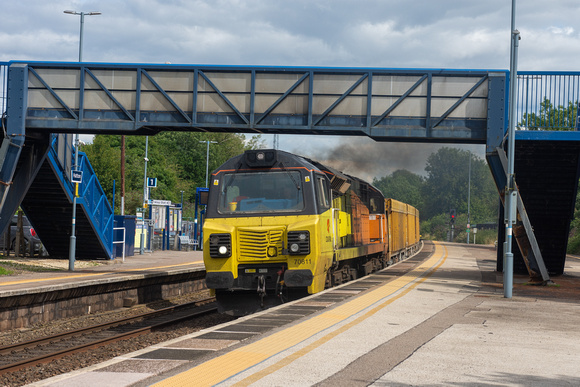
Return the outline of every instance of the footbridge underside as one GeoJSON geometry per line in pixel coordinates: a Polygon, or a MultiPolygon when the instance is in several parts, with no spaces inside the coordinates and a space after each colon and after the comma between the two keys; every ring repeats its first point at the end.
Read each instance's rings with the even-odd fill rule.
{"type": "Polygon", "coordinates": [[[26,101],[25,120],[26,128],[55,132],[151,134],[164,130],[223,131],[242,133],[275,133],[365,135],[377,140],[482,143],[486,142],[487,124],[490,116],[503,116],[503,105],[488,104],[488,100],[504,101],[506,73],[486,71],[343,69],[255,67],[140,66],[136,65],[16,63],[9,67],[10,93],[20,94],[20,101],[26,101]]]}
{"type": "MultiPolygon", "coordinates": [[[[51,133],[121,134],[148,135],[167,130],[249,133],[347,135],[365,136],[381,141],[458,143],[486,144],[489,161],[500,191],[505,181],[497,149],[503,149],[507,122],[507,87],[510,75],[507,71],[493,70],[389,69],[297,67],[270,67],[114,64],[90,63],[11,62],[4,65],[7,81],[6,96],[5,137],[0,150],[0,194],[2,214],[7,214],[21,203],[27,188],[11,188],[21,150],[32,134],[37,138],[49,138],[51,133]]],[[[40,168],[40,164],[27,166],[27,180],[40,168]]],[[[566,140],[570,143],[580,143],[580,137],[571,134],[566,140]]],[[[535,157],[532,147],[527,147],[526,157],[535,157]]],[[[539,142],[552,140],[549,135],[533,140],[539,142]]],[[[4,229],[8,219],[1,217],[0,228],[4,229]]],[[[523,184],[526,190],[535,189],[533,184],[523,184]]],[[[531,104],[538,113],[541,104],[531,104]]],[[[519,189],[525,203],[526,191],[519,189]]]]}

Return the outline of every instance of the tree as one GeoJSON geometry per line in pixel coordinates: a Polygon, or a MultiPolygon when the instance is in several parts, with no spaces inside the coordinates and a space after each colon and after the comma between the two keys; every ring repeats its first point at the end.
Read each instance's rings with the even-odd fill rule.
{"type": "Polygon", "coordinates": [[[428,175],[425,181],[423,193],[424,209],[421,214],[424,220],[440,214],[448,213],[449,209],[454,208],[459,213],[467,214],[468,206],[469,159],[471,156],[471,186],[470,205],[471,221],[493,221],[497,218],[498,194],[489,169],[484,161],[475,156],[471,152],[458,149],[444,147],[429,157],[425,169],[428,175]]]}
{"type": "Polygon", "coordinates": [[[424,181],[423,177],[406,170],[395,170],[392,174],[379,179],[373,179],[373,185],[379,189],[387,198],[391,198],[410,204],[415,207],[421,212],[423,207],[423,200],[421,192],[424,181]]]}
{"type": "MultiPolygon", "coordinates": [[[[184,202],[193,202],[195,198],[195,188],[205,186],[207,144],[202,142],[207,140],[217,142],[210,145],[209,160],[209,173],[230,158],[248,149],[262,145],[259,136],[255,136],[247,143],[244,135],[227,133],[168,132],[149,137],[147,176],[157,178],[157,187],[151,190],[151,198],[167,200],[177,203],[181,201],[181,191],[183,191],[184,202]]],[[[119,210],[120,202],[120,157],[121,135],[96,135],[92,144],[86,145],[82,149],[87,155],[109,200],[113,198],[113,181],[116,181],[115,205],[119,210]]],[[[125,179],[125,205],[126,213],[134,213],[135,209],[142,206],[144,183],[145,136],[126,136],[125,179]]],[[[188,211],[193,213],[193,209],[185,206],[188,211]]]]}
{"type": "Polygon", "coordinates": [[[577,122],[577,109],[578,103],[569,101],[566,107],[562,105],[555,107],[548,98],[545,98],[540,104],[540,110],[538,114],[534,113],[524,113],[522,121],[518,123],[518,129],[538,130],[559,131],[575,130],[577,122]]]}

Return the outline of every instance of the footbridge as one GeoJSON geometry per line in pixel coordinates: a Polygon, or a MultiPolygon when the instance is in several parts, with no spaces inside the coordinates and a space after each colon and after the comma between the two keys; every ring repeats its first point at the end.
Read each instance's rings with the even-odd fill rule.
{"type": "MultiPolygon", "coordinates": [[[[486,144],[488,161],[501,194],[505,185],[504,148],[507,124],[509,72],[501,70],[389,69],[298,67],[271,67],[25,62],[9,62],[0,67],[4,81],[3,126],[5,135],[0,152],[0,229],[5,228],[11,214],[24,200],[46,154],[51,134],[58,133],[149,135],[168,130],[217,132],[367,136],[377,141],[458,143],[486,144]],[[36,151],[24,150],[36,146],[36,151]]],[[[545,129],[557,125],[566,132],[519,130],[516,134],[516,172],[522,200],[520,211],[522,267],[543,277],[563,272],[567,236],[577,188],[580,138],[576,129],[577,118],[528,123],[529,117],[541,117],[545,98],[560,105],[577,104],[580,75],[573,73],[521,73],[518,89],[518,122],[525,122],[521,129],[545,129]]]]}

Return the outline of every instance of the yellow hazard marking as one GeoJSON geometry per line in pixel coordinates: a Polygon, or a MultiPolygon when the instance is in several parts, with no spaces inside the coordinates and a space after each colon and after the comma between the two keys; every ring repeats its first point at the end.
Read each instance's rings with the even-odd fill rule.
{"type": "Polygon", "coordinates": [[[326,312],[257,341],[201,364],[189,370],[164,380],[154,385],[158,387],[173,386],[211,386],[224,381],[240,373],[245,371],[274,356],[297,345],[361,312],[365,313],[349,323],[326,335],[282,360],[252,375],[234,385],[243,386],[249,385],[287,365],[352,327],[360,323],[397,299],[402,297],[433,274],[445,261],[447,257],[447,248],[434,241],[436,247],[433,256],[408,273],[382,286],[326,312]]]}
{"type": "Polygon", "coordinates": [[[107,271],[96,273],[84,274],[70,275],[55,277],[51,277],[31,279],[15,281],[7,282],[0,282],[0,287],[3,286],[19,284],[30,283],[42,282],[65,279],[82,278],[87,277],[100,276],[108,274],[121,274],[129,272],[134,272],[152,270],[156,270],[174,267],[203,263],[203,259],[191,262],[164,266],[155,267],[151,267],[132,269],[128,269],[120,271],[107,271]]]}

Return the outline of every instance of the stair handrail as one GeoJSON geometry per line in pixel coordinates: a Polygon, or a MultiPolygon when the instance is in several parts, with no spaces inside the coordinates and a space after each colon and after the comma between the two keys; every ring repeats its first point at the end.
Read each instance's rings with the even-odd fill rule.
{"type": "MultiPolygon", "coordinates": [[[[77,204],[81,205],[85,211],[108,254],[111,259],[113,256],[113,237],[114,213],[95,172],[87,156],[84,152],[79,151],[79,163],[78,170],[83,171],[83,178],[78,188],[77,204]]],[[[63,187],[71,199],[75,193],[75,187],[71,180],[70,171],[67,167],[73,168],[76,148],[70,142],[65,140],[62,149],[63,157],[60,157],[58,151],[59,143],[63,137],[57,134],[53,134],[50,151],[53,157],[52,158],[60,169],[59,174],[62,178],[63,187]]]]}

